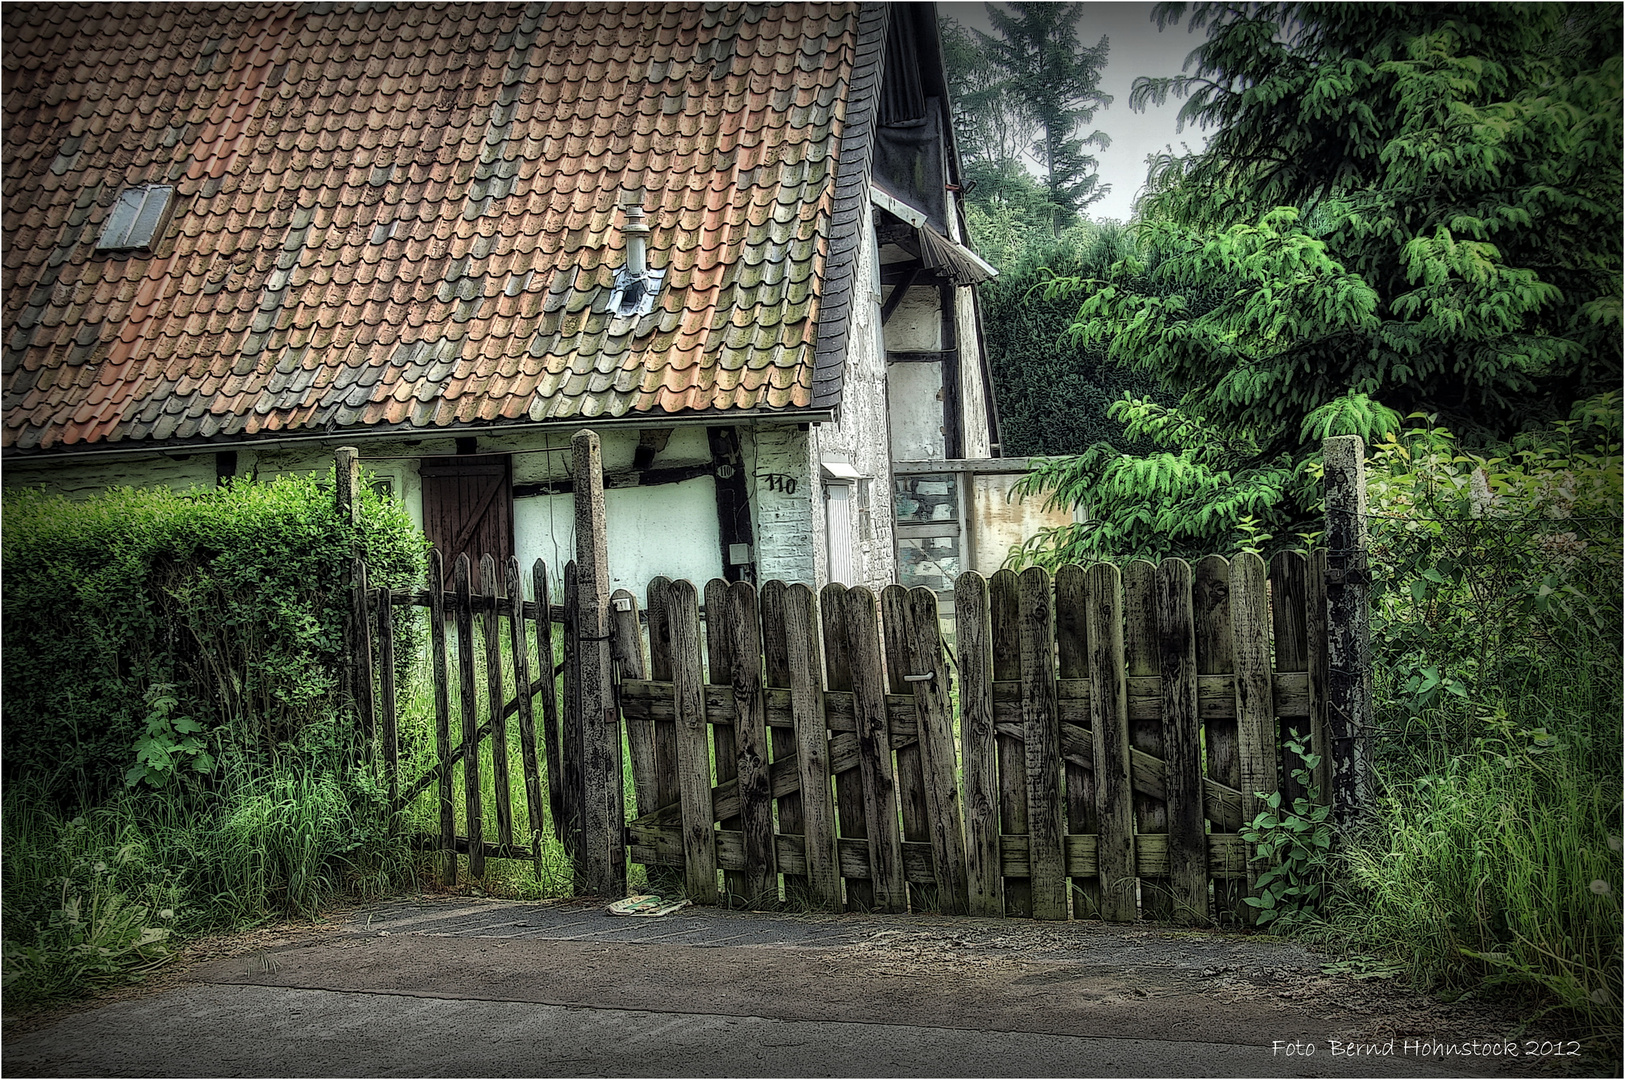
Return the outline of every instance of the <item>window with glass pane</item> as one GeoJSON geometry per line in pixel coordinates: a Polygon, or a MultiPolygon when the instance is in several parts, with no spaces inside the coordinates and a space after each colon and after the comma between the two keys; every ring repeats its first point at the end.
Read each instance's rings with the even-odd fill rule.
{"type": "Polygon", "coordinates": [[[895,477],[895,506],[899,582],[910,587],[923,585],[939,592],[950,590],[962,567],[962,530],[959,496],[960,476],[954,473],[900,475],[895,477]]]}
{"type": "Polygon", "coordinates": [[[174,189],[167,185],[148,185],[122,191],[105,224],[97,246],[99,250],[125,250],[150,246],[169,206],[174,189]]]}

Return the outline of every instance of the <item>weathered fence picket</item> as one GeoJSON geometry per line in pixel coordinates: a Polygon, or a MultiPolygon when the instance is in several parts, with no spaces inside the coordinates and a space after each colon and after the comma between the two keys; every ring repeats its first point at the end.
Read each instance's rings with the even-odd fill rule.
{"type": "Polygon", "coordinates": [[[697,594],[690,582],[678,581],[668,586],[669,654],[672,666],[679,784],[681,792],[681,849],[688,895],[702,904],[718,902],[716,834],[713,827],[716,818],[700,644],[697,594]]]}
{"type": "MultiPolygon", "coordinates": [[[[506,570],[510,650],[513,665],[520,734],[521,764],[524,776],[528,825],[527,842],[531,850],[535,875],[540,879],[544,872],[543,855],[543,802],[532,697],[529,689],[532,685],[527,634],[524,623],[524,588],[520,565],[516,557],[510,557],[506,570]]],[[[545,591],[537,594],[538,609],[545,608],[547,601],[545,591]]],[[[551,655],[539,661],[551,673],[551,655]]],[[[549,622],[550,616],[543,613],[539,620],[549,622]]],[[[550,675],[545,684],[551,689],[552,681],[550,675]]]]}
{"type": "MultiPolygon", "coordinates": [[[[1276,737],[1277,729],[1269,655],[1267,595],[1264,563],[1258,555],[1244,552],[1231,560],[1231,622],[1243,822],[1253,820],[1264,807],[1264,798],[1278,790],[1279,756],[1276,737]]],[[[1262,868],[1256,859],[1249,861],[1247,878],[1250,894],[1256,894],[1256,880],[1262,868]]],[[[1249,908],[1248,921],[1254,921],[1256,909],[1249,908]]]]}
{"type": "Polygon", "coordinates": [[[743,895],[751,905],[778,901],[777,863],[773,819],[773,796],[762,680],[762,645],[756,591],[750,583],[740,581],[728,586],[723,614],[735,709],[734,738],[740,808],[739,823],[747,869],[743,875],[743,895]]]}
{"type": "Polygon", "coordinates": [[[1158,674],[1161,681],[1162,747],[1167,769],[1164,782],[1169,840],[1169,881],[1171,916],[1182,921],[1204,921],[1208,896],[1208,865],[1203,792],[1198,681],[1192,593],[1193,575],[1190,565],[1181,559],[1165,559],[1157,568],[1155,578],[1155,603],[1159,645],[1158,674]]]}
{"type": "Polygon", "coordinates": [[[1090,567],[1085,578],[1090,676],[1090,709],[1096,783],[1096,851],[1101,893],[1101,916],[1108,921],[1129,921],[1135,917],[1137,860],[1134,840],[1132,764],[1130,754],[1126,662],[1123,643],[1121,574],[1114,565],[1103,563],[1090,567]]]}
{"type": "Polygon", "coordinates": [[[454,564],[454,592],[456,599],[456,620],[460,711],[464,774],[465,825],[468,847],[470,876],[484,877],[482,793],[480,779],[477,698],[473,644],[473,614],[470,565],[466,554],[460,554],[454,564]]]}
{"type": "MultiPolygon", "coordinates": [[[[822,685],[823,665],[818,633],[819,619],[816,597],[806,585],[796,584],[785,590],[784,609],[793,745],[800,780],[799,809],[804,840],[805,876],[810,902],[824,909],[838,909],[841,899],[835,804],[831,792],[832,773],[822,685]]],[[[787,884],[798,878],[787,876],[787,884]]]]}
{"type": "Polygon", "coordinates": [[[514,844],[512,823],[506,719],[503,709],[504,702],[500,637],[498,631],[498,604],[499,590],[495,560],[489,553],[481,558],[481,590],[486,603],[482,611],[482,636],[485,647],[487,686],[487,711],[492,729],[491,748],[493,788],[499,848],[505,853],[511,852],[514,844]]]}
{"type": "Polygon", "coordinates": [[[852,702],[865,816],[868,828],[870,869],[876,909],[883,912],[908,911],[897,796],[891,725],[887,706],[874,593],[861,586],[849,590],[845,609],[852,687],[852,702]]]}
{"type": "MultiPolygon", "coordinates": [[[[841,694],[848,702],[852,691],[851,650],[848,639],[846,611],[849,599],[847,587],[832,582],[821,590],[821,616],[827,673],[827,686],[831,694],[841,694]]],[[[839,835],[843,840],[867,841],[868,831],[862,780],[857,767],[856,738],[854,733],[846,739],[844,762],[837,764],[834,744],[830,747],[836,794],[839,835]]],[[[867,911],[875,905],[873,883],[867,873],[859,880],[848,880],[846,891],[847,908],[867,911]]]]}
{"type": "MultiPolygon", "coordinates": [[[[907,587],[894,584],[882,589],[879,596],[881,635],[884,651],[887,693],[891,695],[909,695],[913,692],[907,676],[914,670],[909,664],[908,645],[907,587]]],[[[930,813],[926,804],[924,772],[920,746],[917,740],[912,740],[897,749],[895,773],[900,814],[902,842],[927,843],[930,837],[930,813]]],[[[927,896],[925,885],[912,882],[908,887],[911,905],[924,906],[927,896]]]]}
{"type": "MultiPolygon", "coordinates": [[[[1128,678],[1141,678],[1160,675],[1160,656],[1155,591],[1156,566],[1147,560],[1132,560],[1123,567],[1125,669],[1128,678]]],[[[1168,805],[1166,800],[1136,788],[1133,800],[1136,832],[1141,835],[1163,834],[1168,832],[1168,805]]],[[[1172,879],[1159,875],[1141,877],[1141,909],[1146,918],[1167,920],[1173,917],[1172,879]]],[[[1161,717],[1137,717],[1130,721],[1129,738],[1131,748],[1167,761],[1161,717]]]]}
{"type": "MultiPolygon", "coordinates": [[[[1024,744],[1017,730],[1020,720],[1018,715],[1012,724],[998,725],[997,748],[999,782],[1000,864],[1004,863],[1005,835],[1020,838],[1017,843],[1024,843],[1028,828],[1027,783],[1024,744]]],[[[1017,575],[1005,568],[989,579],[993,675],[996,701],[998,684],[1015,685],[1020,681],[1019,606],[1017,575]]],[[[1027,872],[1016,874],[1005,873],[1004,892],[1007,915],[1031,918],[1033,912],[1032,887],[1027,872]]],[[[998,711],[995,706],[995,724],[998,720],[998,711]]]]}
{"type": "Polygon", "coordinates": [[[1262,560],[1245,555],[1234,558],[1092,567],[962,576],[956,584],[958,741],[948,667],[937,631],[936,596],[928,590],[825,587],[708,583],[705,627],[710,675],[705,681],[697,591],[685,581],[651,583],[651,644],[670,651],[671,678],[624,679],[620,703],[631,731],[678,723],[677,791],[628,826],[633,860],[684,869],[686,889],[697,898],[715,894],[717,871],[734,876],[757,902],[804,894],[816,904],[882,911],[929,910],[1203,922],[1215,911],[1245,919],[1251,867],[1238,833],[1282,768],[1279,732],[1311,719],[1310,635],[1313,562],[1281,560],[1276,574],[1297,577],[1274,595],[1276,633],[1289,635],[1284,667],[1271,661],[1271,597],[1262,560]],[[732,748],[712,772],[709,749],[732,748]]]}
{"type": "Polygon", "coordinates": [[[457,879],[456,834],[451,761],[449,681],[448,677],[443,560],[439,550],[432,550],[429,559],[430,620],[437,759],[441,766],[437,780],[437,799],[439,808],[440,840],[445,856],[443,879],[445,884],[454,885],[457,879]]]}
{"type": "MultiPolygon", "coordinates": [[[[1230,563],[1220,556],[1206,556],[1196,564],[1193,590],[1197,667],[1200,678],[1234,671],[1230,615],[1230,563]]],[[[1239,791],[1241,784],[1240,754],[1234,709],[1220,716],[1205,717],[1207,780],[1239,791]]],[[[1214,914],[1231,921],[1246,921],[1249,909],[1242,901],[1246,891],[1245,883],[1229,877],[1213,881],[1214,914]]],[[[1211,834],[1239,832],[1241,812],[1237,803],[1235,823],[1214,823],[1211,834]]]]}
{"type": "Polygon", "coordinates": [[[988,584],[979,574],[962,575],[955,586],[955,609],[960,658],[960,729],[963,784],[963,820],[966,849],[967,903],[970,915],[1001,916],[1004,910],[1003,885],[1000,864],[998,753],[995,740],[994,693],[991,640],[992,636],[988,584]]]}
{"type": "MultiPolygon", "coordinates": [[[[763,585],[758,598],[764,665],[764,687],[771,689],[791,689],[791,684],[786,603],[789,586],[781,581],[769,581],[763,585]]],[[[800,792],[790,792],[777,800],[777,829],[783,835],[805,835],[800,792]]],[[[795,730],[783,728],[771,728],[768,733],[774,760],[785,759],[797,752],[795,730]]],[[[785,874],[784,881],[786,898],[804,902],[808,894],[809,883],[805,874],[785,874]]]]}
{"type": "MultiPolygon", "coordinates": [[[[1055,576],[1058,677],[1079,686],[1088,676],[1086,573],[1079,566],[1067,565],[1059,568],[1055,576]]],[[[1075,835],[1091,835],[1097,832],[1095,772],[1075,755],[1067,755],[1065,776],[1068,833],[1075,835]]],[[[1098,875],[1073,875],[1072,880],[1072,903],[1074,917],[1099,917],[1101,910],[1101,890],[1098,875]]],[[[1091,744],[1093,738],[1088,715],[1062,719],[1062,744],[1091,744]]]]}
{"type": "MultiPolygon", "coordinates": [[[[394,808],[399,796],[399,739],[396,685],[393,599],[389,589],[379,589],[376,630],[379,644],[379,698],[382,708],[382,733],[383,755],[389,805],[394,808]]],[[[392,831],[398,821],[392,815],[391,822],[392,831]]]]}

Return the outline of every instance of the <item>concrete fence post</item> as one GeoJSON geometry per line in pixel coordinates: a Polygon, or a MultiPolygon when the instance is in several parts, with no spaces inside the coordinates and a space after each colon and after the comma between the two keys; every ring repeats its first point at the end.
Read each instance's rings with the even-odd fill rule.
{"type": "Polygon", "coordinates": [[[1327,438],[1323,444],[1326,511],[1328,680],[1331,795],[1335,821],[1346,826],[1368,809],[1369,741],[1373,719],[1372,664],[1370,636],[1370,572],[1368,556],[1368,530],[1363,438],[1352,435],[1327,438]]]}

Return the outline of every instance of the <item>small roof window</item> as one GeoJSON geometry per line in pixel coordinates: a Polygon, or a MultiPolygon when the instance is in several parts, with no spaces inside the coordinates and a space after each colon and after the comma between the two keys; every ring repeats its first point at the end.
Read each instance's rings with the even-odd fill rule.
{"type": "Polygon", "coordinates": [[[124,189],[105,223],[97,245],[97,250],[125,250],[150,247],[167,217],[174,190],[172,185],[146,185],[124,189]]]}

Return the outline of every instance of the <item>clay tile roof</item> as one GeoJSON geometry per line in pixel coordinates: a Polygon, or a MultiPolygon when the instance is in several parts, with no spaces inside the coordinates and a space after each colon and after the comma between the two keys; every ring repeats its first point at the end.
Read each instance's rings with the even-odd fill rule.
{"type": "Polygon", "coordinates": [[[4,65],[3,444],[10,451],[167,439],[232,439],[714,410],[823,410],[838,404],[886,16],[880,4],[445,4],[438,5],[247,4],[6,4],[4,65]],[[122,189],[143,183],[174,186],[174,215],[151,251],[96,252],[98,236],[122,189]],[[616,271],[626,260],[621,199],[640,198],[652,228],[648,262],[666,277],[650,314],[620,318],[607,309],[616,271]]]}

